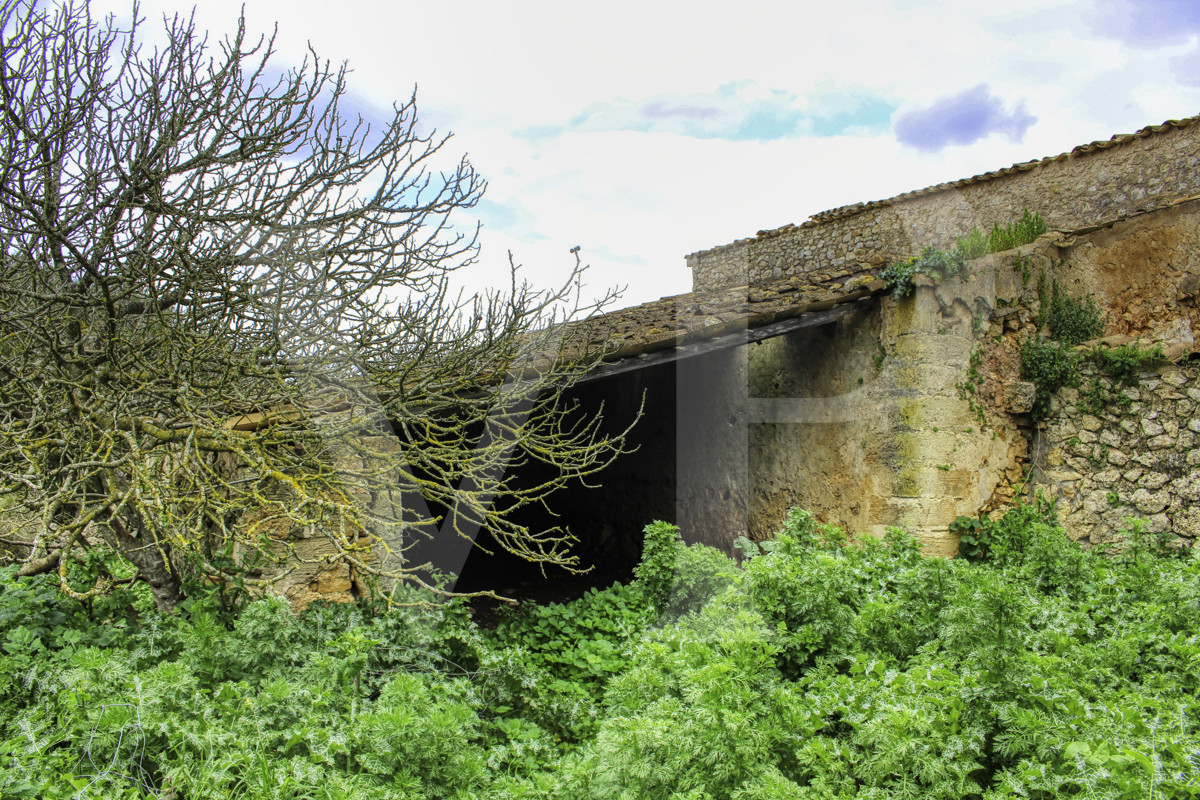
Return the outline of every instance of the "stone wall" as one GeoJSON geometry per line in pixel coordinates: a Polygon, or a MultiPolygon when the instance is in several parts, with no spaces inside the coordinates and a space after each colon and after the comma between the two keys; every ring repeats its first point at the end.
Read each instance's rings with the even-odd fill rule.
{"type": "MultiPolygon", "coordinates": [[[[577,398],[590,408],[604,407],[621,425],[646,396],[646,417],[633,435],[640,448],[600,477],[601,489],[565,491],[547,503],[584,540],[591,563],[618,552],[628,561],[641,524],[672,513],[690,539],[726,548],[743,532],[762,539],[777,531],[789,506],[800,506],[850,531],[881,535],[888,525],[902,526],[920,537],[931,554],[953,556],[959,543],[948,527],[959,516],[1004,508],[1017,495],[1040,485],[1060,498],[1064,522],[1072,537],[1096,545],[1109,545],[1130,513],[1146,518],[1151,530],[1194,536],[1200,529],[1200,390],[1194,383],[1199,366],[1187,364],[1200,318],[1200,198],[1141,214],[1097,223],[1082,231],[1054,231],[1029,247],[975,259],[969,279],[938,282],[918,276],[912,296],[864,301],[834,323],[802,329],[754,344],[599,380],[577,398]],[[1166,365],[1100,415],[1084,413],[1076,390],[1062,393],[1043,431],[1031,423],[1019,365],[1020,344],[1037,333],[1042,304],[1036,286],[1057,282],[1071,297],[1091,296],[1109,315],[1107,333],[1162,343],[1181,366],[1166,365]]],[[[345,598],[357,589],[355,573],[339,565],[312,565],[285,592],[295,603],[333,587],[345,598]]],[[[673,336],[683,336],[680,319],[709,319],[696,298],[677,298],[674,315],[647,317],[673,336]]],[[[730,311],[749,319],[756,304],[747,300],[730,311]]]]}
{"type": "Polygon", "coordinates": [[[1036,441],[1034,482],[1059,501],[1059,514],[1071,538],[1095,546],[1110,546],[1123,540],[1131,517],[1144,520],[1147,532],[1166,535],[1190,546],[1200,532],[1200,383],[1200,364],[1186,363],[1180,366],[1168,364],[1143,372],[1140,382],[1132,387],[1117,385],[1090,365],[1083,372],[1083,386],[1089,389],[1096,380],[1108,400],[1099,409],[1086,402],[1087,396],[1074,388],[1062,390],[1052,403],[1055,412],[1036,441]]]}
{"type": "Polygon", "coordinates": [[[764,342],[750,353],[750,533],[756,539],[773,534],[790,506],[806,507],[820,519],[853,531],[881,536],[889,525],[914,531],[933,555],[952,556],[959,546],[948,527],[959,515],[976,513],[998,490],[1020,476],[1026,445],[1014,421],[1000,416],[984,428],[969,396],[958,388],[970,369],[971,355],[998,295],[1007,293],[1009,271],[982,270],[970,280],[939,284],[922,279],[913,294],[898,301],[886,295],[879,304],[820,329],[799,331],[764,342]]]}
{"type": "Polygon", "coordinates": [[[1109,223],[1081,234],[1052,235],[1025,249],[1019,268],[1014,254],[998,254],[982,261],[1008,280],[981,343],[983,379],[975,396],[990,417],[1016,421],[1030,447],[1022,465],[1031,472],[1031,481],[1001,486],[987,508],[1000,508],[1016,493],[1041,489],[1060,499],[1059,514],[1070,537],[1090,545],[1110,546],[1121,538],[1129,516],[1145,519],[1149,531],[1193,539],[1200,530],[1200,394],[1196,381],[1200,366],[1192,360],[1196,345],[1193,332],[1200,323],[1200,201],[1188,200],[1154,212],[1109,223]],[[1042,277],[1073,298],[1091,297],[1106,315],[1106,344],[1133,341],[1162,347],[1166,360],[1144,373],[1137,387],[1121,387],[1097,370],[1091,359],[1083,358],[1079,388],[1064,388],[1053,398],[1050,416],[1041,424],[1030,424],[1024,403],[1014,403],[1020,383],[1020,343],[1037,334],[1041,305],[1035,286],[1042,277]]]}
{"type": "Polygon", "coordinates": [[[811,275],[813,282],[836,280],[915,255],[928,244],[947,249],[976,225],[986,233],[993,224],[1009,224],[1027,209],[1041,213],[1051,228],[1078,229],[1124,216],[1165,200],[1200,193],[1200,117],[1192,117],[1076,148],[1064,154],[874,202],[843,207],[818,214],[799,226],[791,225],[687,256],[695,292],[720,286],[752,284],[790,275],[811,275]]]}
{"type": "Polygon", "coordinates": [[[1200,200],[1185,200],[1156,211],[1106,223],[1081,232],[1052,233],[1030,246],[973,260],[970,279],[937,282],[918,275],[915,292],[904,300],[884,297],[874,309],[850,315],[834,326],[788,334],[750,349],[750,533],[761,538],[776,529],[789,505],[805,506],[825,521],[877,536],[890,524],[913,531],[935,555],[953,555],[958,545],[948,526],[958,516],[1000,509],[1039,484],[1061,498],[1064,522],[1074,538],[1102,545],[1111,541],[1130,512],[1146,517],[1151,530],[1189,536],[1200,530],[1199,388],[1193,388],[1198,366],[1186,364],[1195,346],[1192,330],[1200,323],[1200,200]],[[1054,281],[1070,297],[1090,296],[1107,315],[1107,336],[1159,344],[1183,366],[1167,366],[1101,415],[1083,413],[1077,390],[1067,390],[1056,400],[1055,413],[1040,430],[1029,418],[1032,385],[1021,381],[1019,352],[1023,342],[1040,333],[1041,295],[1054,281]]]}

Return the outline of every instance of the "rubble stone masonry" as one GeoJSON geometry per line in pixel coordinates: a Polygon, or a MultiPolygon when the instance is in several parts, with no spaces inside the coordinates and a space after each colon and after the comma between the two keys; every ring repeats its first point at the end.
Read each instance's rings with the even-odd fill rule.
{"type": "Polygon", "coordinates": [[[1080,229],[1158,206],[1160,201],[1200,193],[1200,117],[1193,116],[1075,148],[1063,154],[908,193],[885,200],[847,206],[817,214],[800,225],[790,225],[687,256],[695,291],[765,282],[785,276],[806,275],[815,283],[841,280],[916,255],[929,244],[946,250],[975,226],[987,233],[994,224],[1005,225],[1020,217],[1025,209],[1040,212],[1052,230],[1080,229]]]}
{"type": "Polygon", "coordinates": [[[1197,381],[1200,365],[1165,365],[1144,372],[1137,386],[1121,387],[1089,367],[1083,371],[1083,392],[1074,388],[1062,390],[1052,403],[1054,413],[1035,446],[1036,482],[1059,500],[1059,513],[1071,538],[1095,546],[1110,547],[1125,539],[1133,518],[1143,520],[1147,532],[1166,535],[1178,544],[1191,546],[1200,532],[1200,394],[1197,381]],[[1095,396],[1095,385],[1104,401],[1099,408],[1088,400],[1088,389],[1095,396]]]}

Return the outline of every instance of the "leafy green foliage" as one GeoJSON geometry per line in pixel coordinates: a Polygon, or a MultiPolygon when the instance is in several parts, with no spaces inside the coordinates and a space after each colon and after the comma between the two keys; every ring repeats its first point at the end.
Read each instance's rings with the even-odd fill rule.
{"type": "Polygon", "coordinates": [[[1048,228],[1047,224],[1038,212],[1031,212],[1026,208],[1018,220],[1003,227],[995,225],[989,235],[988,244],[990,252],[1001,252],[1031,243],[1047,232],[1048,228]]]}
{"type": "Polygon", "coordinates": [[[635,584],[652,606],[664,619],[674,619],[697,608],[735,579],[737,572],[736,567],[727,556],[714,548],[703,545],[684,545],[677,526],[657,520],[645,527],[642,557],[635,569],[635,584]]]}
{"type": "Polygon", "coordinates": [[[623,798],[728,797],[770,778],[795,790],[795,786],[761,757],[786,747],[793,734],[789,729],[790,699],[774,665],[777,650],[772,633],[759,614],[732,598],[708,605],[698,614],[650,633],[638,649],[634,668],[614,681],[606,699],[607,712],[594,741],[583,751],[581,759],[566,770],[555,797],[623,798]]]}
{"type": "Polygon", "coordinates": [[[978,258],[991,252],[988,237],[981,232],[978,227],[973,227],[966,237],[957,239],[956,250],[967,260],[978,258]]]}
{"type": "Polygon", "coordinates": [[[1131,521],[1128,545],[1114,558],[1069,542],[1050,503],[1038,498],[997,517],[955,522],[979,537],[977,560],[924,558],[917,540],[900,528],[856,540],[794,508],[776,540],[744,543],[744,567],[710,548],[685,546],[671,526],[652,526],[660,547],[647,546],[637,582],[593,591],[571,603],[527,607],[507,616],[494,631],[479,630],[461,602],[437,607],[317,606],[294,618],[278,600],[257,600],[224,618],[216,601],[163,617],[138,595],[136,616],[116,609],[93,621],[85,604],[66,599],[44,580],[15,580],[10,570],[0,572],[0,627],[7,659],[33,653],[8,679],[0,723],[0,796],[16,798],[379,798],[532,800],[910,798],[914,800],[1188,797],[1200,796],[1200,560],[1131,521]],[[661,612],[646,591],[667,581],[666,563],[674,576],[661,612]]]}
{"type": "Polygon", "coordinates": [[[1049,413],[1050,401],[1054,392],[1063,386],[1079,386],[1079,357],[1071,350],[1057,342],[1046,340],[1039,335],[1023,341],[1020,348],[1020,372],[1022,379],[1036,383],[1036,393],[1031,415],[1035,419],[1042,419],[1049,413]]]}
{"type": "Polygon", "coordinates": [[[646,597],[653,607],[660,612],[664,610],[670,598],[675,572],[677,555],[682,543],[678,527],[662,521],[655,521],[645,527],[642,556],[635,570],[635,577],[646,597]]]}
{"type": "Polygon", "coordinates": [[[992,231],[986,236],[975,226],[966,237],[958,239],[956,249],[965,259],[973,259],[989,253],[1001,252],[1031,243],[1047,232],[1048,228],[1046,223],[1039,213],[1025,209],[1021,217],[1014,222],[1002,227],[998,224],[994,225],[992,231]]]}
{"type": "Polygon", "coordinates": [[[966,261],[991,253],[1000,252],[1032,242],[1047,231],[1046,223],[1039,214],[1026,209],[1020,219],[1003,227],[995,224],[990,234],[986,236],[975,226],[965,237],[957,239],[956,248],[946,251],[929,246],[919,255],[903,262],[898,262],[887,267],[880,277],[892,288],[894,298],[905,297],[912,292],[914,275],[924,274],[938,281],[954,278],[969,278],[971,273],[966,261]]]}
{"type": "Polygon", "coordinates": [[[740,572],[735,564],[727,555],[712,547],[700,544],[679,547],[677,556],[676,569],[669,600],[661,618],[663,622],[674,620],[700,609],[711,599],[739,580],[740,572]]]}
{"type": "Polygon", "coordinates": [[[1105,319],[1097,306],[1093,297],[1071,298],[1061,291],[1058,282],[1053,281],[1048,325],[1051,338],[1067,346],[1077,345],[1101,335],[1105,327],[1105,319]]]}
{"type": "Polygon", "coordinates": [[[914,275],[924,274],[938,281],[958,277],[966,278],[970,275],[969,267],[959,251],[945,251],[929,246],[924,249],[921,254],[906,261],[893,264],[882,273],[881,277],[892,289],[894,297],[901,298],[912,293],[914,275]]]}
{"type": "Polygon", "coordinates": [[[951,532],[958,533],[964,537],[960,544],[960,554],[974,560],[989,559],[1001,565],[1021,564],[1032,542],[1051,536],[1064,536],[1058,522],[1055,501],[1048,500],[1039,492],[1030,504],[1020,500],[999,519],[993,520],[986,514],[978,518],[960,516],[950,526],[951,532]]]}
{"type": "Polygon", "coordinates": [[[1157,344],[1151,347],[1142,346],[1135,341],[1112,348],[1095,347],[1089,355],[1096,365],[1115,382],[1129,386],[1137,385],[1142,370],[1155,364],[1164,358],[1162,347],[1157,344]]]}
{"type": "Polygon", "coordinates": [[[986,549],[982,533],[983,520],[960,514],[948,527],[950,533],[959,537],[959,555],[970,560],[979,560],[984,556],[986,549]]]}
{"type": "Polygon", "coordinates": [[[600,694],[608,680],[628,667],[632,645],[653,619],[655,610],[647,605],[644,591],[640,586],[615,584],[604,590],[591,589],[582,597],[567,604],[526,605],[502,619],[496,630],[497,641],[526,650],[530,664],[546,672],[556,681],[558,690],[586,697],[600,694]]]}
{"type": "MultiPolygon", "coordinates": [[[[1057,281],[1050,282],[1044,271],[1039,275],[1038,290],[1041,306],[1038,325],[1046,324],[1050,333],[1050,341],[1045,340],[1039,335],[1022,343],[1020,353],[1022,378],[1034,381],[1037,387],[1032,415],[1034,419],[1043,419],[1048,414],[1051,395],[1061,387],[1080,385],[1080,357],[1069,349],[1102,334],[1106,326],[1105,318],[1092,297],[1071,298],[1062,291],[1057,281]]],[[[1135,382],[1138,369],[1156,357],[1131,349],[1116,348],[1116,352],[1093,347],[1092,358],[1102,369],[1122,381],[1135,382]]],[[[1097,411],[1107,402],[1107,393],[1094,378],[1084,392],[1085,405],[1089,410],[1097,411]]]]}

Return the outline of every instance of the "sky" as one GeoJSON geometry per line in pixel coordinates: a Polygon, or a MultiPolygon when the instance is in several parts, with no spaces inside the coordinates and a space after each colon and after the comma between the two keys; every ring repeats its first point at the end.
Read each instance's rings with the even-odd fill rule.
{"type": "MultiPolygon", "coordinates": [[[[415,93],[422,124],[452,135],[446,151],[466,156],[489,183],[483,201],[457,218],[464,231],[482,223],[480,261],[463,278],[472,289],[505,280],[509,251],[535,286],[559,283],[570,273],[578,246],[591,295],[622,286],[621,306],[690,291],[685,256],[850,203],[864,202],[1058,153],[1078,145],[1200,112],[1200,0],[1010,0],[995,4],[913,0],[821,2],[668,3],[655,0],[464,2],[452,0],[244,0],[248,31],[269,33],[277,23],[277,67],[299,64],[310,46],[323,59],[348,63],[350,103],[368,119],[386,119],[393,103],[415,93]]],[[[233,30],[243,0],[206,0],[196,11],[197,24],[218,37],[233,30]]],[[[150,28],[166,13],[192,11],[184,0],[142,0],[140,9],[150,28]]],[[[129,15],[129,0],[92,0],[93,10],[129,15]]]]}

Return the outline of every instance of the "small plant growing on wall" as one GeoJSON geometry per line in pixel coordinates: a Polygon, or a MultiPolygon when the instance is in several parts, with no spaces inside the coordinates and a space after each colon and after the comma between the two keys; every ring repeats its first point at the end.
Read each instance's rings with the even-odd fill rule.
{"type": "Polygon", "coordinates": [[[1033,259],[1022,255],[1019,249],[1012,263],[1013,269],[1021,274],[1022,282],[1022,288],[1028,287],[1032,274],[1033,259]]]}
{"type": "Polygon", "coordinates": [[[957,250],[965,259],[973,259],[990,253],[988,238],[980,231],[978,227],[973,227],[966,237],[957,240],[957,250]]]}
{"type": "Polygon", "coordinates": [[[969,277],[970,271],[963,256],[957,251],[942,251],[931,246],[926,248],[920,255],[904,262],[899,262],[888,267],[881,276],[892,289],[894,297],[900,298],[909,295],[913,289],[912,281],[915,275],[924,274],[937,281],[958,277],[964,278],[969,277]]]}
{"type": "Polygon", "coordinates": [[[1031,410],[1031,417],[1036,420],[1045,418],[1048,413],[1052,394],[1063,386],[1079,386],[1079,357],[1072,351],[1058,342],[1047,340],[1038,335],[1025,341],[1021,346],[1020,352],[1021,374],[1022,379],[1033,382],[1036,387],[1035,401],[1031,410]]]}
{"type": "Polygon", "coordinates": [[[1031,243],[1048,231],[1048,226],[1039,213],[1026,209],[1018,220],[1003,227],[995,224],[990,234],[985,236],[976,226],[966,236],[957,240],[956,251],[967,259],[977,258],[986,254],[1000,252],[1031,243]]]}
{"type": "Polygon", "coordinates": [[[1089,295],[1081,298],[1073,298],[1066,295],[1060,288],[1058,281],[1052,283],[1050,308],[1048,320],[1050,337],[1068,346],[1073,346],[1095,338],[1103,334],[1106,324],[1106,319],[1097,306],[1093,297],[1089,295]]]}
{"type": "MultiPolygon", "coordinates": [[[[1113,348],[1094,347],[1087,355],[1098,369],[1110,378],[1115,386],[1136,386],[1141,371],[1164,358],[1162,346],[1145,347],[1136,342],[1113,348]]],[[[1087,387],[1082,393],[1083,408],[1091,413],[1100,414],[1114,399],[1126,408],[1132,404],[1131,398],[1123,392],[1112,393],[1098,377],[1092,377],[1087,387]]]]}
{"type": "MultiPolygon", "coordinates": [[[[1035,420],[1044,418],[1049,410],[1050,396],[1061,387],[1080,385],[1079,365],[1080,359],[1070,348],[1103,334],[1106,324],[1106,318],[1090,295],[1080,298],[1070,297],[1061,289],[1057,281],[1049,281],[1044,271],[1039,275],[1038,290],[1041,301],[1041,310],[1037,323],[1048,325],[1050,336],[1047,341],[1039,335],[1023,342],[1020,352],[1022,378],[1036,383],[1036,398],[1031,414],[1035,420]]],[[[1098,383],[1093,381],[1087,392],[1085,408],[1095,411],[1101,402],[1098,383]]],[[[1122,365],[1135,356],[1122,354],[1116,361],[1122,365]]],[[[1107,351],[1093,350],[1093,354],[1107,351]]]]}
{"type": "Polygon", "coordinates": [[[989,247],[992,252],[1000,252],[1031,243],[1047,232],[1048,226],[1039,213],[1030,211],[1026,209],[1018,220],[1003,228],[996,225],[989,236],[989,247]]]}
{"type": "Polygon", "coordinates": [[[998,252],[1032,242],[1048,229],[1040,214],[1026,210],[1020,219],[1002,228],[997,223],[987,237],[976,227],[963,238],[959,238],[954,249],[946,251],[929,246],[917,257],[889,266],[881,276],[892,287],[894,297],[905,297],[912,292],[912,278],[917,274],[924,274],[938,281],[954,277],[968,278],[971,274],[965,261],[990,253],[998,252]]]}
{"type": "Polygon", "coordinates": [[[1153,365],[1164,358],[1162,347],[1157,344],[1151,347],[1145,347],[1135,341],[1115,348],[1094,348],[1090,355],[1097,367],[1117,383],[1132,386],[1138,382],[1139,374],[1143,369],[1153,365]]]}

